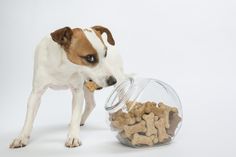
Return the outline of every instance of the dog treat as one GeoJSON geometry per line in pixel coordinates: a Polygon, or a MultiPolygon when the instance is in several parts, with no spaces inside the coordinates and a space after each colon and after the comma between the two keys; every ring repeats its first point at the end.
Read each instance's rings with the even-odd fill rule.
{"type": "Polygon", "coordinates": [[[153,112],[154,109],[155,111],[156,107],[156,103],[152,102],[147,102],[143,105],[145,105],[145,113],[148,113],[153,112]]]}
{"type": "Polygon", "coordinates": [[[98,88],[100,87],[94,82],[92,81],[88,81],[84,83],[86,84],[85,85],[87,89],[91,92],[93,92],[98,88]]]}
{"type": "Polygon", "coordinates": [[[167,133],[171,136],[173,137],[175,133],[175,131],[177,127],[181,120],[181,116],[180,118],[176,112],[172,112],[171,114],[170,112],[170,126],[167,130],[167,133]]]}
{"type": "Polygon", "coordinates": [[[159,141],[157,133],[154,137],[153,142],[155,144],[157,144],[159,141]]]}
{"type": "Polygon", "coordinates": [[[149,136],[157,134],[157,129],[155,128],[154,121],[154,113],[151,112],[150,114],[144,114],[143,117],[144,121],[145,120],[146,124],[147,132],[146,130],[146,135],[149,136]]]}
{"type": "Polygon", "coordinates": [[[132,116],[132,114],[126,113],[119,111],[118,113],[114,115],[114,117],[112,116],[113,121],[110,123],[116,128],[121,129],[126,125],[130,125],[135,123],[136,121],[135,122],[135,117],[132,116]]]}
{"type": "Polygon", "coordinates": [[[165,125],[165,120],[163,118],[159,119],[159,120],[155,122],[155,125],[158,130],[159,140],[159,142],[163,142],[165,139],[169,138],[169,136],[166,132],[165,125]]]}
{"type": "Polygon", "coordinates": [[[136,122],[139,122],[143,119],[141,117],[137,117],[135,118],[136,122]]]}
{"type": "Polygon", "coordinates": [[[143,105],[139,107],[138,107],[134,110],[134,114],[137,118],[138,117],[140,116],[140,117],[144,114],[145,110],[145,106],[143,105]]]}
{"type": "Polygon", "coordinates": [[[131,136],[127,136],[124,130],[120,132],[119,131],[119,136],[123,139],[128,139],[126,138],[131,139],[131,136]]]}
{"type": "Polygon", "coordinates": [[[135,103],[135,105],[129,104],[129,106],[127,106],[131,108],[128,108],[129,112],[130,113],[134,114],[134,116],[139,117],[140,117],[144,114],[145,110],[145,106],[140,103],[135,103]]]}
{"type": "Polygon", "coordinates": [[[158,104],[159,108],[164,110],[164,115],[163,116],[166,129],[167,128],[171,127],[170,126],[169,121],[169,116],[170,112],[177,112],[177,109],[175,108],[170,107],[162,103],[160,103],[158,104]]]}
{"type": "Polygon", "coordinates": [[[152,136],[148,136],[140,135],[137,133],[135,133],[132,140],[132,145],[145,145],[152,146],[154,144],[153,141],[155,137],[154,135],[152,136]]]}
{"type": "Polygon", "coordinates": [[[165,108],[161,108],[156,106],[156,103],[152,102],[146,102],[145,105],[145,113],[149,113],[152,112],[156,115],[155,116],[163,115],[165,110],[165,108]]]}
{"type": "Polygon", "coordinates": [[[154,116],[154,121],[156,121],[160,118],[158,116],[154,116]]]}
{"type": "Polygon", "coordinates": [[[158,104],[154,102],[148,101],[144,103],[137,102],[133,101],[127,101],[126,104],[127,110],[118,110],[117,112],[110,114],[109,120],[111,121],[111,125],[113,129],[118,131],[117,137],[121,143],[126,144],[132,146],[140,146],[144,145],[151,146],[156,144],[165,143],[169,142],[175,134],[175,131],[179,124],[181,120],[177,108],[168,106],[163,103],[158,104]]]}
{"type": "Polygon", "coordinates": [[[118,121],[112,121],[111,124],[112,127],[119,130],[123,130],[123,128],[124,124],[123,124],[118,121]]]}
{"type": "Polygon", "coordinates": [[[128,138],[129,137],[133,134],[139,132],[146,132],[147,128],[146,130],[145,123],[145,121],[142,121],[136,124],[131,126],[125,125],[124,128],[125,134],[128,138]]]}
{"type": "Polygon", "coordinates": [[[124,114],[121,109],[116,112],[112,114],[110,114],[110,119],[114,120],[113,121],[117,119],[119,117],[123,115],[121,114],[124,114]]]}
{"type": "Polygon", "coordinates": [[[137,107],[137,103],[133,101],[130,101],[126,103],[126,105],[129,111],[135,106],[136,107],[137,107]]]}

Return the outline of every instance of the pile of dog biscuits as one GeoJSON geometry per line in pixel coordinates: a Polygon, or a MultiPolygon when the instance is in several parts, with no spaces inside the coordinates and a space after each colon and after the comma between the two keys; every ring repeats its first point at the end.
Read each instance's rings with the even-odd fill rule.
{"type": "Polygon", "coordinates": [[[174,135],[175,135],[175,131],[179,124],[181,120],[177,108],[168,106],[162,103],[157,104],[154,102],[148,102],[142,103],[138,102],[134,102],[129,101],[126,104],[128,111],[124,112],[120,110],[114,113],[110,114],[111,127],[119,132],[117,136],[121,143],[132,146],[144,146],[142,145],[152,146],[158,144],[169,142],[174,135]]]}

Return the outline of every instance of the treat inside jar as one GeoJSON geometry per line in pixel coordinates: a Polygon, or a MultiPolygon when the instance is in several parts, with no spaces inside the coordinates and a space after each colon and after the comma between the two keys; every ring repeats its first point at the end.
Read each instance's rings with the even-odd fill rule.
{"type": "Polygon", "coordinates": [[[117,138],[124,144],[132,146],[141,146],[143,145],[152,146],[156,144],[162,144],[170,141],[173,136],[175,135],[175,131],[179,124],[181,120],[177,108],[166,105],[164,103],[146,102],[142,103],[138,102],[134,102],[128,101],[126,105],[128,111],[122,111],[121,109],[114,113],[110,114],[110,119],[112,128],[118,132],[117,138]]]}

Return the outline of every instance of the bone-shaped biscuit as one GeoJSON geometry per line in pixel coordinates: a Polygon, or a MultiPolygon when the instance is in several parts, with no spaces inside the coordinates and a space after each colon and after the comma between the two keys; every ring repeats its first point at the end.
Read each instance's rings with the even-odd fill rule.
{"type": "Polygon", "coordinates": [[[181,121],[181,116],[180,118],[178,114],[174,112],[173,114],[171,111],[170,116],[170,127],[167,129],[167,133],[171,136],[173,137],[175,133],[176,128],[177,128],[180,121],[181,121]]]}
{"type": "Polygon", "coordinates": [[[116,120],[117,118],[117,117],[121,116],[123,112],[122,111],[121,109],[116,112],[109,115],[111,116],[109,118],[112,120],[116,120]]]}
{"type": "Polygon", "coordinates": [[[127,136],[127,135],[124,130],[120,132],[119,133],[120,137],[124,139],[128,138],[129,140],[133,137],[131,136],[127,136]]]}
{"type": "Polygon", "coordinates": [[[156,144],[159,142],[158,135],[156,135],[158,134],[154,135],[153,143],[156,144]]]}
{"type": "Polygon", "coordinates": [[[156,121],[160,118],[158,116],[154,116],[154,121],[156,121]]]}
{"type": "Polygon", "coordinates": [[[123,124],[118,121],[111,121],[111,127],[114,129],[123,130],[123,128],[124,124],[123,124]]]}
{"type": "Polygon", "coordinates": [[[146,122],[142,120],[142,121],[138,123],[131,126],[125,125],[124,128],[125,133],[127,137],[130,137],[132,134],[140,132],[146,132],[147,128],[146,130],[145,123],[146,122]]]}
{"type": "Polygon", "coordinates": [[[131,101],[127,101],[126,104],[126,106],[129,112],[135,111],[133,110],[136,109],[142,106],[143,106],[143,104],[139,102],[131,101]]]}
{"type": "Polygon", "coordinates": [[[145,145],[152,146],[153,145],[153,141],[155,137],[154,135],[150,136],[140,135],[137,133],[135,133],[131,142],[133,146],[134,145],[145,145]]]}
{"type": "Polygon", "coordinates": [[[135,118],[136,122],[139,122],[143,119],[141,117],[137,117],[135,118]]]}
{"type": "Polygon", "coordinates": [[[159,142],[163,142],[164,140],[169,138],[169,136],[166,132],[165,125],[165,120],[162,118],[161,118],[157,121],[155,121],[155,126],[158,130],[158,136],[159,142]]]}
{"type": "Polygon", "coordinates": [[[136,107],[137,107],[137,102],[133,101],[127,101],[126,104],[126,106],[128,110],[129,111],[136,107]]]}
{"type": "Polygon", "coordinates": [[[131,125],[135,123],[135,118],[132,113],[126,113],[121,111],[123,110],[120,110],[112,114],[111,115],[111,124],[114,128],[123,130],[124,125],[131,125]]]}
{"type": "Polygon", "coordinates": [[[118,117],[113,121],[111,121],[112,126],[118,129],[124,129],[122,128],[126,125],[131,125],[135,123],[135,118],[133,117],[129,117],[123,116],[125,117],[118,117]]]}
{"type": "Polygon", "coordinates": [[[88,81],[84,83],[86,84],[85,85],[87,89],[91,92],[93,92],[98,88],[100,87],[94,82],[92,81],[88,81]]]}
{"type": "Polygon", "coordinates": [[[144,108],[145,113],[149,113],[153,112],[155,115],[156,116],[160,116],[164,114],[165,109],[163,108],[161,108],[155,105],[157,104],[153,102],[146,102],[145,105],[145,110],[144,108]]]}
{"type": "Polygon", "coordinates": [[[145,106],[146,105],[141,105],[139,106],[133,109],[135,110],[133,112],[136,117],[140,117],[144,114],[145,110],[144,112],[145,106]]]}
{"type": "Polygon", "coordinates": [[[177,112],[177,108],[171,107],[168,106],[162,103],[159,103],[158,105],[160,109],[163,109],[164,111],[162,117],[163,115],[165,126],[165,128],[169,128],[170,127],[169,120],[169,116],[170,112],[177,112]]]}
{"type": "Polygon", "coordinates": [[[145,113],[149,113],[154,111],[152,110],[156,108],[156,103],[152,102],[148,102],[150,101],[147,102],[143,105],[145,105],[145,113]]]}
{"type": "Polygon", "coordinates": [[[154,113],[150,112],[152,113],[146,114],[143,115],[143,119],[145,120],[147,128],[146,135],[149,136],[154,135],[152,134],[157,134],[157,129],[155,128],[154,121],[154,113]]]}
{"type": "Polygon", "coordinates": [[[125,103],[127,104],[126,105],[129,113],[131,113],[136,117],[141,117],[143,115],[145,107],[145,105],[142,105],[144,104],[137,102],[129,101],[125,103]]]}

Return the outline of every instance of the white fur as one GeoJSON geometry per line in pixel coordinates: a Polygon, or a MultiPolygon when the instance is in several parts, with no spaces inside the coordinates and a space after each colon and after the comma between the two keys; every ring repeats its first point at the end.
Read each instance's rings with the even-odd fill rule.
{"type": "Polygon", "coordinates": [[[101,40],[97,37],[96,33],[91,29],[84,29],[83,31],[86,37],[95,49],[100,52],[104,52],[102,53],[97,54],[101,56],[105,54],[105,49],[104,45],[101,40]]]}
{"type": "MultiPolygon", "coordinates": [[[[94,73],[89,75],[92,77],[92,78],[98,85],[103,86],[107,83],[105,83],[103,78],[109,76],[111,74],[117,79],[118,83],[125,79],[125,76],[123,70],[123,63],[121,57],[117,51],[116,51],[115,47],[109,44],[106,39],[106,36],[103,36],[103,40],[107,48],[107,55],[106,59],[103,59],[105,54],[105,49],[104,45],[92,29],[88,29],[91,31],[87,31],[85,30],[84,32],[87,38],[95,49],[100,53],[98,53],[99,57],[99,64],[95,67],[92,70],[97,71],[94,73]],[[93,74],[95,75],[93,78],[93,74]]],[[[87,72],[91,70],[91,69],[87,69],[87,72]]]]}
{"type": "Polygon", "coordinates": [[[101,41],[94,32],[84,31],[86,36],[91,43],[93,47],[97,50],[99,58],[99,62],[94,68],[74,64],[70,62],[67,58],[66,53],[57,43],[52,40],[50,36],[46,36],[39,44],[36,49],[35,54],[34,69],[33,86],[32,91],[29,98],[27,108],[27,113],[24,125],[22,130],[19,136],[11,143],[10,148],[16,148],[21,147],[27,145],[31,132],[36,114],[40,104],[41,97],[47,88],[60,89],[71,89],[73,97],[72,106],[72,115],[68,133],[67,140],[65,145],[68,147],[75,147],[80,145],[79,136],[79,124],[84,124],[87,118],[95,106],[95,103],[93,93],[89,92],[84,86],[84,81],[88,78],[90,78],[102,87],[106,87],[106,78],[112,75],[116,78],[118,82],[119,82],[125,78],[122,67],[122,62],[120,56],[114,51],[114,47],[106,43],[108,50],[107,56],[108,57],[104,58],[105,48],[101,41]],[[83,98],[85,98],[86,105],[85,110],[82,117],[83,98]]]}

